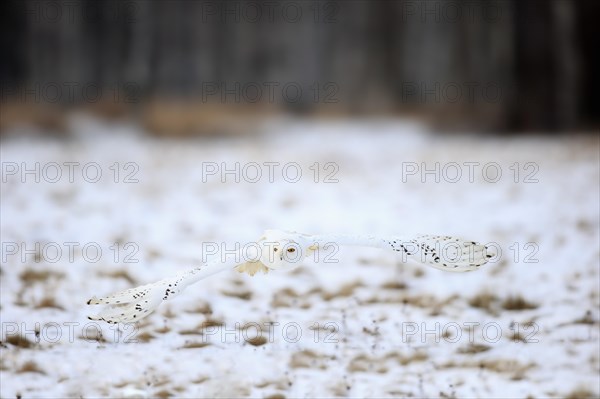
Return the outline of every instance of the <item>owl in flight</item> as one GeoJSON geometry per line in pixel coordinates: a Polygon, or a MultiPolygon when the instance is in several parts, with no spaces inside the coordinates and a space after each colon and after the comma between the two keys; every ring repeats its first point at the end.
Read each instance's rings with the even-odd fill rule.
{"type": "Polygon", "coordinates": [[[227,251],[226,256],[221,256],[217,259],[160,281],[99,298],[95,296],[88,301],[87,305],[108,305],[96,315],[88,317],[92,320],[100,320],[110,323],[122,323],[135,322],[149,315],[162,303],[178,295],[188,286],[219,272],[232,269],[253,275],[259,271],[266,273],[272,270],[289,270],[301,265],[303,260],[313,255],[320,250],[344,245],[373,247],[395,251],[401,255],[403,261],[410,260],[449,272],[466,272],[476,270],[490,260],[495,255],[488,252],[489,248],[472,241],[467,241],[448,236],[421,235],[411,240],[399,237],[385,238],[370,236],[332,235],[311,235],[288,231],[266,230],[257,242],[248,244],[234,253],[227,251]]]}

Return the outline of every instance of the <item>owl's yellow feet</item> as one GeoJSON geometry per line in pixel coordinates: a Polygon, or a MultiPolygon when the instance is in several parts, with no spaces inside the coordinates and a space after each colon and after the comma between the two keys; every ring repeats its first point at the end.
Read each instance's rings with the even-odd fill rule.
{"type": "Polygon", "coordinates": [[[259,262],[247,262],[245,263],[240,265],[235,268],[238,272],[243,273],[247,273],[251,276],[254,276],[257,272],[262,271],[264,275],[265,273],[266,275],[269,271],[269,267],[268,269],[263,263],[259,262]]]}

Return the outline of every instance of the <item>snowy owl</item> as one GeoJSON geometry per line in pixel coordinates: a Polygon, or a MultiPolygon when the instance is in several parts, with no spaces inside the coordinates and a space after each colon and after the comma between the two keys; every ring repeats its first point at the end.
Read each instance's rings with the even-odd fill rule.
{"type": "Polygon", "coordinates": [[[247,273],[252,276],[259,271],[266,273],[272,270],[289,270],[301,265],[302,261],[321,249],[333,246],[362,246],[386,249],[400,253],[404,260],[411,260],[446,271],[455,272],[465,272],[475,270],[486,263],[495,255],[488,252],[488,247],[472,241],[467,241],[448,236],[422,235],[410,240],[398,237],[386,238],[370,236],[336,235],[311,235],[288,231],[274,230],[266,230],[257,242],[248,244],[232,253],[228,251],[226,256],[185,271],[173,277],[99,298],[93,297],[86,304],[91,305],[109,305],[98,314],[88,317],[92,320],[101,320],[110,323],[135,322],[147,316],[157,308],[162,302],[170,299],[181,293],[188,286],[221,271],[235,269],[241,273],[247,273]]]}

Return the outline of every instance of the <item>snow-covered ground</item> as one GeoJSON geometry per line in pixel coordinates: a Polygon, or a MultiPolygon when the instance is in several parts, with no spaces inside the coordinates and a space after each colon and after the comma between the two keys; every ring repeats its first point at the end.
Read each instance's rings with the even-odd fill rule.
{"type": "Polygon", "coordinates": [[[130,127],[82,120],[73,122],[71,139],[36,138],[19,132],[2,138],[1,397],[249,397],[553,397],[599,395],[599,324],[599,154],[597,137],[494,137],[430,135],[417,125],[392,121],[308,122],[284,120],[271,122],[260,135],[178,141],[151,139],[130,127]],[[342,248],[325,263],[310,260],[294,271],[252,276],[229,271],[198,283],[133,328],[88,321],[86,316],[98,310],[86,306],[87,299],[172,275],[202,262],[205,241],[232,248],[238,242],[254,241],[267,227],[314,233],[360,233],[409,236],[419,233],[452,234],[495,245],[501,252],[496,260],[475,273],[454,274],[399,261],[393,254],[372,249],[342,248]],[[223,167],[233,171],[238,161],[240,173],[221,174],[223,167]]]}

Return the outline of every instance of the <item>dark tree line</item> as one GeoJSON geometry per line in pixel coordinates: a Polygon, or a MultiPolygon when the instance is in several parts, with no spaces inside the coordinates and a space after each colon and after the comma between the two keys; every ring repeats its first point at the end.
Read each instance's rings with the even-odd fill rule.
{"type": "MultiPolygon", "coordinates": [[[[292,109],[310,111],[327,103],[327,96],[339,101],[334,105],[349,112],[435,112],[450,114],[490,129],[567,129],[597,126],[599,120],[598,75],[600,68],[597,51],[599,2],[582,0],[473,1],[469,0],[391,1],[207,1],[185,0],[164,2],[155,0],[111,1],[89,0],[78,3],[67,1],[24,0],[0,2],[2,59],[0,69],[4,101],[20,89],[50,82],[67,85],[92,83],[105,87],[134,82],[142,98],[194,98],[214,92],[215,86],[232,91],[237,83],[243,86],[255,81],[266,91],[265,82],[284,84],[292,81],[309,93],[316,81],[321,96],[304,95],[300,101],[290,101],[286,96],[275,96],[275,103],[292,109]]],[[[76,101],[82,101],[83,91],[75,90],[76,101]]],[[[221,92],[211,96],[218,101],[221,92]]]]}

